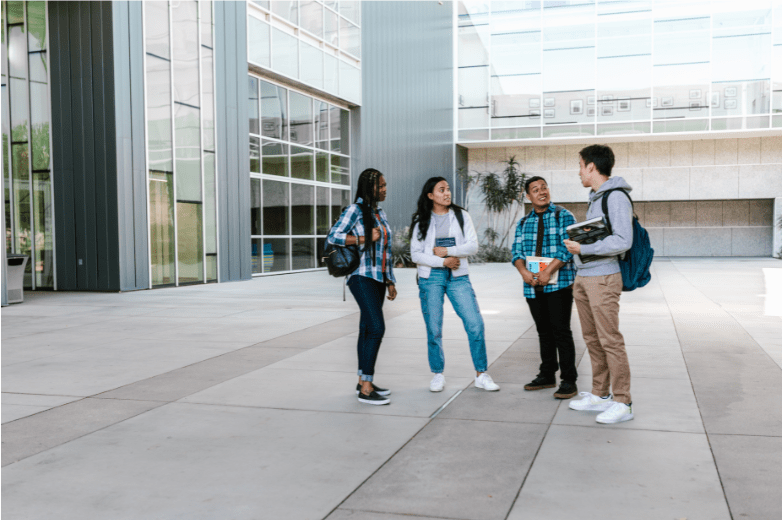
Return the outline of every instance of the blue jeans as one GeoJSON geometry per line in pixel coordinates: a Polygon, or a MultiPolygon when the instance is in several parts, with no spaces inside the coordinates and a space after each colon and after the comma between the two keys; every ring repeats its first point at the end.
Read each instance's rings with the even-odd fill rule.
{"type": "Polygon", "coordinates": [[[484,332],[484,324],[473,289],[468,276],[453,277],[450,269],[432,269],[429,278],[419,278],[419,293],[424,319],[426,323],[428,340],[428,355],[430,368],[433,373],[442,373],[444,369],[444,355],[442,345],[442,329],[444,296],[447,295],[455,311],[463,322],[468,336],[471,355],[476,372],[485,372],[487,368],[487,361],[484,332]]]}
{"type": "Polygon", "coordinates": [[[355,274],[348,281],[348,286],[360,308],[360,317],[359,334],[357,343],[358,365],[358,374],[362,381],[373,381],[375,365],[378,353],[385,331],[384,315],[382,310],[386,289],[385,285],[373,279],[355,274]]]}

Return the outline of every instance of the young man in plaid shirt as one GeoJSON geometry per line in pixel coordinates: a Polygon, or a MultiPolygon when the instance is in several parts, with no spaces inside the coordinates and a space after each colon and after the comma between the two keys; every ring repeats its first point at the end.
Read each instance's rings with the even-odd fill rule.
{"type": "Polygon", "coordinates": [[[518,223],[512,250],[512,262],[524,280],[524,294],[537,328],[540,344],[541,363],[537,377],[524,387],[526,391],[556,387],[555,373],[560,369],[560,388],[553,394],[556,399],[569,399],[578,393],[576,382],[575,347],[570,325],[573,300],[573,285],[576,274],[573,257],[562,242],[568,238],[565,228],[577,222],[571,212],[552,203],[548,186],[543,177],[535,176],[528,179],[525,184],[525,192],[533,207],[532,211],[518,223]],[[533,273],[527,267],[527,258],[531,256],[553,258],[547,267],[539,272],[533,273]],[[555,284],[549,282],[557,271],[559,275],[555,284]]]}

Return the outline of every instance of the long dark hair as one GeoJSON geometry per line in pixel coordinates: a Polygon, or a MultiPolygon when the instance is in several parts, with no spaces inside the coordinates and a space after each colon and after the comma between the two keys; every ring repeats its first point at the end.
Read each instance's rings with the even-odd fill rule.
{"type": "MultiPolygon", "coordinates": [[[[417,203],[417,211],[413,214],[409,233],[412,240],[414,229],[417,223],[419,227],[418,240],[425,240],[428,232],[433,208],[433,200],[429,198],[429,194],[433,193],[435,186],[439,183],[448,180],[442,177],[431,177],[425,183],[417,203]]],[[[460,218],[463,208],[451,202],[449,209],[453,209],[460,221],[463,219],[460,218]]]]}
{"type": "MultiPolygon", "coordinates": [[[[372,232],[375,226],[375,221],[372,212],[376,208],[378,200],[380,179],[383,175],[381,172],[373,168],[367,168],[359,175],[354,202],[358,204],[361,209],[365,235],[365,247],[372,242],[372,232]]],[[[370,253],[374,265],[376,253],[375,247],[371,247],[370,253]]]]}

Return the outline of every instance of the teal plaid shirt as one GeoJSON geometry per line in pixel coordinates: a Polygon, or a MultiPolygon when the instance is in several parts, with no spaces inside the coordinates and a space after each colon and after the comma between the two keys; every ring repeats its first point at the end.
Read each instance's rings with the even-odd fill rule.
{"type": "MultiPolygon", "coordinates": [[[[558,259],[566,264],[559,269],[558,283],[544,286],[543,292],[548,293],[554,292],[574,284],[576,273],[576,268],[573,261],[573,255],[568,252],[563,242],[568,236],[566,230],[568,226],[576,223],[576,219],[571,212],[563,208],[559,213],[559,226],[555,216],[555,205],[551,203],[541,217],[533,209],[527,217],[519,221],[516,230],[514,242],[512,246],[512,264],[521,259],[525,260],[529,256],[535,256],[539,218],[544,218],[544,233],[541,256],[558,259]]],[[[524,297],[529,298],[535,298],[535,291],[534,287],[524,283],[524,297]]]]}

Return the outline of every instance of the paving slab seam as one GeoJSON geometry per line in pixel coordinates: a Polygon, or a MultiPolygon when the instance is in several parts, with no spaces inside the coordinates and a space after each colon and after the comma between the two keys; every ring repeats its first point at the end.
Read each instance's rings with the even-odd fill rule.
{"type": "Polygon", "coordinates": [[[391,514],[395,516],[401,516],[413,518],[423,518],[427,519],[448,520],[475,520],[468,518],[453,517],[449,517],[426,515],[421,515],[410,513],[387,513],[389,512],[371,510],[350,508],[339,509],[342,511],[347,511],[356,512],[377,514],[386,515],[391,514]]]}
{"type": "MultiPolygon", "coordinates": [[[[679,332],[679,327],[676,320],[667,295],[661,284],[658,282],[673,322],[681,352],[684,359],[685,366],[696,403],[703,427],[705,436],[715,467],[719,481],[731,520],[733,520],[733,514],[725,487],[724,481],[718,465],[710,437],[709,432],[703,417],[696,390],[690,372],[690,368],[687,362],[687,357],[682,346],[682,341],[679,332]]],[[[686,281],[691,287],[705,297],[701,291],[696,288],[676,266],[675,262],[670,262],[673,267],[686,281]]],[[[706,299],[715,303],[710,299],[706,297],[706,299]]]]}

